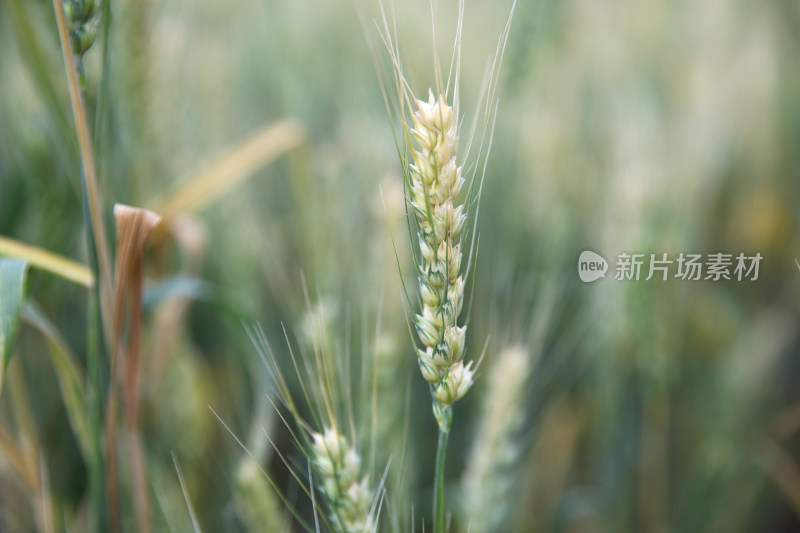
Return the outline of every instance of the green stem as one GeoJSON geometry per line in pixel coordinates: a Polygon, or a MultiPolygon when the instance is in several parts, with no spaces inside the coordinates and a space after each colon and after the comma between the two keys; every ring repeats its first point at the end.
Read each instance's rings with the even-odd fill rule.
{"type": "Polygon", "coordinates": [[[97,164],[99,169],[98,176],[101,182],[105,183],[102,177],[105,173],[103,172],[105,131],[107,123],[108,113],[108,100],[110,73],[109,37],[111,17],[110,4],[110,0],[102,0],[102,8],[101,18],[102,24],[101,65],[102,65],[98,96],[96,105],[94,134],[93,139],[93,147],[97,160],[97,164]]]}
{"type": "Polygon", "coordinates": [[[103,388],[101,379],[100,362],[101,345],[100,322],[98,311],[98,292],[96,288],[89,292],[88,302],[87,333],[87,403],[90,431],[92,435],[92,445],[91,456],[88,460],[90,504],[90,531],[97,533],[108,530],[105,500],[105,478],[103,458],[101,449],[103,416],[102,411],[103,388]]]}
{"type": "Polygon", "coordinates": [[[446,454],[449,434],[449,430],[444,430],[440,428],[439,433],[435,468],[434,491],[434,533],[445,533],[444,480],[446,454]]]}
{"type": "Polygon", "coordinates": [[[103,214],[103,206],[97,181],[97,175],[93,147],[84,103],[70,37],[68,30],[62,0],[53,0],[53,4],[67,77],[70,98],[81,157],[83,185],[87,196],[91,223],[98,259],[98,271],[97,284],[100,297],[100,310],[106,339],[111,339],[111,319],[113,292],[111,258],[103,214]]]}

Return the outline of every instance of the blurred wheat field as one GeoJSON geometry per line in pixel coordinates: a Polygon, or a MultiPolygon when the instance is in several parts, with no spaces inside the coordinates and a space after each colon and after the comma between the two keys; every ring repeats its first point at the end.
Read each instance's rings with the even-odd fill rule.
{"type": "MultiPolygon", "coordinates": [[[[389,54],[381,41],[382,7],[376,2],[267,1],[0,0],[0,531],[432,531],[437,425],[416,358],[416,236],[410,242],[403,174],[380,83],[392,83],[389,54]],[[89,45],[75,60],[91,148],[80,140],[56,16],[60,5],[69,25],[69,47],[89,45]],[[87,151],[93,151],[100,205],[93,210],[87,151]],[[108,241],[97,247],[98,225],[107,231],[108,241]],[[95,31],[93,43],[75,38],[95,31]]],[[[800,190],[800,6],[792,2],[672,2],[520,0],[516,6],[495,93],[497,109],[476,228],[477,256],[466,277],[467,360],[481,360],[472,392],[454,406],[444,484],[448,532],[800,532],[800,271],[800,190]],[[603,280],[583,284],[575,267],[583,250],[596,251],[611,263],[621,253],[762,254],[758,280],[615,280],[613,264],[603,280]]],[[[458,1],[412,2],[383,5],[402,57],[404,75],[417,96],[434,86],[434,56],[449,66],[459,19],[458,1]]],[[[481,89],[511,9],[511,1],[464,3],[459,89],[463,128],[478,114],[481,89]]]]}

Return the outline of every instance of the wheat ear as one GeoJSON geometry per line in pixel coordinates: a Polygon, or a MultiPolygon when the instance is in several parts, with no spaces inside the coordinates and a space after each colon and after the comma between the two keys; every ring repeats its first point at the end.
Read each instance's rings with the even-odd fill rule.
{"type": "Polygon", "coordinates": [[[347,533],[364,533],[376,531],[377,527],[372,511],[373,503],[373,493],[369,485],[369,476],[360,477],[361,459],[356,449],[348,444],[347,439],[334,428],[325,428],[323,433],[311,432],[312,444],[309,456],[319,477],[314,484],[322,493],[329,509],[329,518],[336,531],[347,533]]]}
{"type": "Polygon", "coordinates": [[[457,117],[443,94],[436,97],[430,90],[428,102],[417,100],[411,135],[417,146],[412,152],[413,162],[409,167],[410,175],[409,202],[417,222],[421,260],[418,271],[419,290],[422,301],[422,312],[415,317],[416,331],[425,349],[417,349],[419,365],[423,376],[433,387],[433,409],[441,430],[448,431],[450,424],[449,407],[464,396],[473,383],[472,363],[463,365],[466,326],[458,326],[458,318],[462,308],[464,291],[464,278],[461,272],[462,257],[460,239],[466,217],[463,204],[459,203],[458,195],[464,183],[461,166],[457,165],[456,154],[458,140],[457,117]]]}
{"type": "MultiPolygon", "coordinates": [[[[433,412],[439,427],[434,482],[434,533],[445,532],[444,489],[445,458],[452,420],[452,405],[463,397],[471,387],[475,376],[471,361],[464,365],[466,326],[458,324],[464,298],[464,275],[462,271],[462,235],[467,217],[467,207],[475,207],[475,221],[496,115],[495,90],[516,2],[514,1],[480,95],[475,121],[466,138],[463,160],[468,160],[475,135],[478,116],[483,116],[483,135],[477,144],[477,150],[467,194],[458,196],[465,182],[457,156],[459,137],[459,89],[461,65],[461,42],[464,4],[461,0],[450,71],[445,82],[438,56],[434,53],[436,90],[429,89],[427,101],[417,99],[403,71],[396,33],[391,30],[385,11],[381,3],[382,25],[380,36],[390,56],[393,74],[395,102],[381,79],[381,86],[390,120],[399,117],[402,127],[402,138],[394,137],[404,172],[409,220],[409,233],[412,241],[418,240],[420,254],[416,256],[419,292],[422,302],[421,313],[414,315],[414,324],[418,338],[424,347],[415,351],[422,375],[431,387],[433,412]],[[469,199],[465,207],[463,196],[469,199]],[[408,123],[409,112],[413,119],[408,123]]],[[[475,229],[474,225],[465,272],[471,269],[475,248],[475,229]]],[[[434,49],[436,45],[436,14],[432,1],[434,49]]]]}
{"type": "Polygon", "coordinates": [[[483,411],[463,482],[465,510],[470,518],[469,529],[476,532],[499,531],[508,507],[508,495],[513,477],[509,475],[521,452],[518,435],[524,420],[524,412],[521,404],[528,381],[530,368],[528,354],[522,346],[515,345],[502,350],[490,372],[483,411]]]}

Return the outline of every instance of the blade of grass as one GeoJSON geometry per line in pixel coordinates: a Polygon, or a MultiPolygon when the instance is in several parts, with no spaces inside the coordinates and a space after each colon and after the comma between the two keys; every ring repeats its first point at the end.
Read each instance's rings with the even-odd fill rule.
{"type": "Polygon", "coordinates": [[[94,274],[91,269],[84,265],[67,258],[35,246],[31,246],[10,238],[0,236],[0,255],[21,259],[26,261],[32,266],[56,275],[64,279],[90,288],[94,286],[95,281],[94,274]]]}
{"type": "Polygon", "coordinates": [[[25,284],[27,276],[28,262],[17,259],[0,258],[0,392],[1,392],[8,363],[16,340],[25,292],[25,284]]]}
{"type": "Polygon", "coordinates": [[[198,522],[195,512],[184,481],[183,475],[174,453],[172,455],[173,463],[177,474],[181,489],[191,520],[193,531],[196,533],[201,533],[201,529],[198,522]]]}
{"type": "Polygon", "coordinates": [[[8,388],[11,410],[16,431],[16,439],[22,460],[25,464],[26,468],[34,482],[31,486],[31,497],[37,507],[40,503],[39,494],[40,487],[39,458],[40,440],[28,389],[27,377],[23,368],[21,359],[18,357],[11,361],[8,367],[8,388]]]}
{"type": "Polygon", "coordinates": [[[0,426],[0,451],[16,472],[20,478],[30,490],[38,490],[38,480],[36,472],[31,471],[30,465],[27,462],[23,453],[11,435],[8,434],[4,428],[0,426]]]}
{"type": "Polygon", "coordinates": [[[24,467],[25,474],[23,478],[28,485],[36,519],[37,529],[41,531],[55,531],[52,521],[52,496],[50,491],[49,480],[42,454],[39,435],[30,398],[26,376],[20,358],[16,358],[8,367],[9,379],[9,393],[13,416],[17,431],[16,460],[21,462],[24,467]]]}
{"type": "Polygon", "coordinates": [[[79,368],[76,358],[66,342],[55,327],[36,304],[29,301],[24,306],[22,313],[23,319],[42,334],[48,346],[52,362],[58,381],[67,416],[84,459],[89,462],[92,456],[92,439],[87,418],[85,379],[79,368]]]}
{"type": "Polygon", "coordinates": [[[53,505],[50,480],[49,472],[44,455],[40,451],[38,464],[39,474],[39,489],[38,493],[39,503],[40,527],[44,533],[54,533],[56,530],[53,513],[53,505]]]}
{"type": "Polygon", "coordinates": [[[105,481],[106,472],[102,452],[103,415],[104,377],[101,368],[101,328],[98,312],[98,304],[97,291],[96,287],[91,290],[87,303],[87,388],[86,392],[87,414],[92,447],[92,456],[88,463],[89,470],[88,474],[90,518],[90,531],[97,533],[109,531],[108,510],[105,499],[106,492],[105,481]]]}

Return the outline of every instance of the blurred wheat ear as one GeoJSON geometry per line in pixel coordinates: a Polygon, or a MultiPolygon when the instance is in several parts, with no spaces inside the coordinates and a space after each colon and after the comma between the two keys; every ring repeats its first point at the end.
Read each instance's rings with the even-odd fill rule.
{"type": "Polygon", "coordinates": [[[518,433],[524,421],[524,406],[523,399],[529,383],[530,371],[529,354],[523,346],[514,345],[506,348],[499,353],[492,367],[486,392],[484,410],[475,434],[475,439],[463,481],[465,521],[472,531],[480,532],[497,531],[507,514],[510,485],[510,474],[522,451],[518,433]]]}

